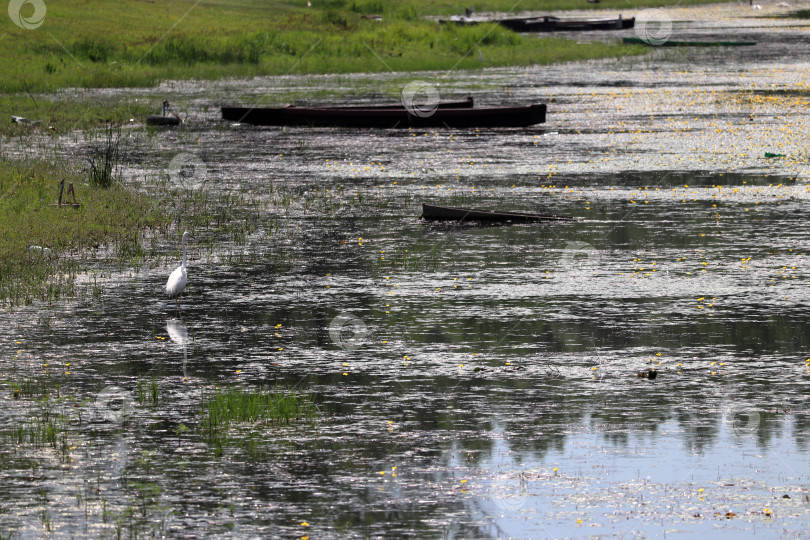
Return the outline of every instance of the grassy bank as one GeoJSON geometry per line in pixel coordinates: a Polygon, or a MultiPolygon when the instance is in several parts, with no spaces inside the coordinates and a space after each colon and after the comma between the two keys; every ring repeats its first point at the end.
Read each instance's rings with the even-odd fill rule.
{"type": "Polygon", "coordinates": [[[88,130],[107,124],[125,125],[131,118],[141,124],[146,116],[159,110],[159,101],[150,102],[145,100],[108,103],[95,103],[84,101],[79,107],[74,100],[56,100],[19,94],[14,95],[0,95],[0,111],[29,119],[39,123],[26,125],[8,122],[8,115],[3,115],[0,124],[0,136],[25,136],[35,133],[47,133],[57,135],[76,130],[88,130]]]}
{"type": "Polygon", "coordinates": [[[66,170],[65,164],[41,162],[16,163],[0,160],[0,303],[21,304],[37,299],[51,301],[74,294],[74,278],[79,269],[77,258],[71,257],[76,251],[115,241],[123,254],[136,255],[140,235],[143,228],[156,225],[163,219],[147,198],[116,183],[107,189],[88,185],[86,175],[66,170]],[[77,199],[82,206],[78,209],[70,205],[57,206],[59,182],[63,179],[74,184],[77,199]],[[46,249],[30,249],[32,245],[46,249]]]}
{"type": "MultiPolygon", "coordinates": [[[[34,92],[76,87],[150,86],[164,79],[205,78],[300,73],[443,69],[536,64],[639,53],[645,49],[617,45],[578,45],[575,41],[515,34],[495,25],[466,28],[442,25],[423,19],[427,15],[459,13],[469,2],[430,2],[426,0],[404,0],[396,3],[371,0],[313,0],[313,8],[306,8],[306,0],[275,1],[245,0],[238,2],[230,0],[155,2],[136,1],[64,0],[47,4],[47,14],[36,29],[22,29],[5,16],[0,24],[0,69],[5,75],[0,83],[1,92],[34,92]],[[362,15],[370,12],[383,14],[383,22],[365,19],[362,15]]],[[[559,0],[527,0],[523,2],[487,0],[474,3],[477,10],[552,10],[572,7],[570,2],[559,0]]],[[[597,6],[631,15],[634,8],[650,5],[684,4],[684,0],[604,0],[597,6]]],[[[24,5],[22,15],[30,18],[35,15],[31,4],[24,5]]],[[[584,1],[576,8],[589,8],[595,6],[584,1]]]]}

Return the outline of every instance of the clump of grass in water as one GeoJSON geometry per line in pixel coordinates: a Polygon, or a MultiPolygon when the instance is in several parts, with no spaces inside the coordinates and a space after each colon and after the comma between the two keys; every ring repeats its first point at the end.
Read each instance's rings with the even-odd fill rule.
{"type": "Polygon", "coordinates": [[[160,399],[159,387],[155,379],[151,378],[148,388],[147,388],[142,379],[138,378],[137,385],[137,397],[139,405],[146,405],[148,404],[154,407],[158,406],[160,399]]]}
{"type": "Polygon", "coordinates": [[[43,398],[47,398],[53,393],[58,395],[60,384],[55,380],[50,377],[50,372],[43,377],[26,378],[19,382],[7,381],[0,381],[5,383],[12,389],[12,397],[16,399],[36,397],[43,398]]]}
{"type": "Polygon", "coordinates": [[[254,390],[237,387],[215,388],[212,394],[203,393],[201,411],[202,419],[200,426],[204,432],[208,443],[215,447],[217,455],[221,455],[223,445],[228,442],[227,432],[232,426],[242,423],[264,423],[289,424],[294,421],[308,422],[314,419],[318,411],[312,395],[302,394],[277,388],[261,388],[254,390]]]}
{"type": "Polygon", "coordinates": [[[29,445],[36,449],[50,447],[57,451],[57,455],[62,462],[69,462],[69,447],[67,439],[67,419],[62,415],[43,414],[41,418],[35,417],[5,429],[0,430],[0,446],[5,447],[10,445],[16,447],[23,445],[29,445]]]}
{"type": "Polygon", "coordinates": [[[309,421],[314,418],[317,408],[311,395],[282,390],[278,388],[251,390],[238,387],[216,388],[213,393],[207,396],[203,393],[202,411],[208,430],[221,429],[228,429],[232,423],[253,422],[289,423],[296,420],[309,421]]]}
{"type": "Polygon", "coordinates": [[[801,9],[789,13],[783,16],[786,18],[809,19],[810,19],[810,9],[801,9]]]}
{"type": "Polygon", "coordinates": [[[92,148],[89,158],[90,169],[89,172],[89,181],[90,185],[106,188],[111,187],[115,180],[115,172],[119,165],[121,133],[120,127],[116,128],[109,124],[106,129],[106,137],[102,144],[92,148]]]}

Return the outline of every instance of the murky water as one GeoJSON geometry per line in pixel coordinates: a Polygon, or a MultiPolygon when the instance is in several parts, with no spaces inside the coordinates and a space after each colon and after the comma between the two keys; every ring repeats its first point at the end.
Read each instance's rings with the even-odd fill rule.
{"type": "MultiPolygon", "coordinates": [[[[149,135],[135,127],[128,138],[127,182],[150,189],[159,176],[185,182],[184,198],[204,191],[242,195],[229,224],[193,227],[189,255],[189,284],[179,317],[161,290],[179,258],[179,234],[150,238],[160,256],[139,270],[122,270],[101,258],[82,284],[93,293],[80,300],[3,312],[2,379],[8,383],[50,380],[49,402],[36,392],[16,398],[9,384],[0,396],[2,425],[17,425],[49,412],[69,419],[55,445],[5,444],[0,448],[0,531],[18,537],[354,537],[659,537],[670,533],[799,537],[810,526],[808,376],[807,134],[807,29],[762,27],[750,24],[763,45],[749,50],[658,51],[649,57],[542,68],[493,70],[481,73],[286,78],[224,83],[177,83],[160,89],[190,113],[188,127],[149,135]],[[415,78],[437,83],[445,96],[474,94],[481,103],[549,102],[549,123],[532,129],[412,132],[257,128],[218,124],[216,104],[238,97],[274,102],[307,91],[357,104],[415,78]],[[232,435],[253,444],[226,446],[219,456],[199,433],[201,391],[225,384],[282,386],[313,393],[322,412],[313,423],[241,426],[232,435]],[[555,212],[579,217],[575,223],[489,227],[424,223],[418,219],[422,201],[478,207],[555,212]],[[157,386],[158,405],[139,399],[138,382],[157,386]],[[179,165],[195,165],[193,174],[170,176],[179,165]],[[656,380],[638,379],[635,372],[653,367],[656,380]],[[766,150],[786,154],[782,159],[764,159],[766,150]]],[[[682,23],[694,35],[717,36],[716,25],[682,23]]],[[[102,93],[113,100],[145,93],[129,90],[102,93]]],[[[67,137],[56,152],[75,151],[67,137]]]]}

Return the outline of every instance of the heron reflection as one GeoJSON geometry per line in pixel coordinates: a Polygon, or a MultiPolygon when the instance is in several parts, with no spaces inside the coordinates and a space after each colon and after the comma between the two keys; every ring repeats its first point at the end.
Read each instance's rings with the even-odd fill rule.
{"type": "Polygon", "coordinates": [[[182,320],[176,319],[168,319],[166,325],[167,330],[170,340],[182,346],[184,355],[182,367],[184,380],[188,379],[187,372],[187,356],[188,330],[186,325],[182,320]]]}

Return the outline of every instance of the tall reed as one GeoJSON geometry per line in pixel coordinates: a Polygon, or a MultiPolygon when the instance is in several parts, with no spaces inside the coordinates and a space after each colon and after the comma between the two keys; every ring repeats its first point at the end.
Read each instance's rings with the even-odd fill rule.
{"type": "Polygon", "coordinates": [[[92,147],[88,158],[89,162],[89,183],[94,186],[105,188],[111,187],[115,180],[115,173],[119,166],[120,153],[121,131],[119,127],[108,124],[105,133],[105,137],[101,143],[97,144],[92,147]]]}

